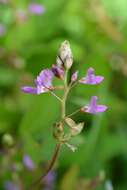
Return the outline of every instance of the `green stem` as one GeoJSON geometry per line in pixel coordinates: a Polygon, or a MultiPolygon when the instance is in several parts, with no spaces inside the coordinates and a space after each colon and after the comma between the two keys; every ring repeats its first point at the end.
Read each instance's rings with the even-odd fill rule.
{"type": "Polygon", "coordinates": [[[61,102],[62,102],[62,99],[58,96],[52,91],[50,90],[49,92],[61,102]]]}
{"type": "Polygon", "coordinates": [[[74,115],[78,113],[79,111],[80,113],[80,109],[77,109],[77,110],[70,114],[65,117],[69,117],[74,115]]]}
{"type": "Polygon", "coordinates": [[[62,99],[61,108],[61,116],[62,118],[60,119],[64,119],[66,115],[66,102],[68,94],[70,89],[67,82],[69,81],[67,81],[68,79],[68,71],[67,69],[65,73],[64,86],[64,94],[62,99]]]}

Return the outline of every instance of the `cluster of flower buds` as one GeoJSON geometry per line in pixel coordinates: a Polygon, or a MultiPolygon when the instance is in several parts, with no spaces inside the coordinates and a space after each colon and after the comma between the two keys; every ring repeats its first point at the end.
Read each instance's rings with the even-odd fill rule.
{"type": "Polygon", "coordinates": [[[104,112],[107,108],[107,106],[103,105],[98,105],[97,102],[98,97],[96,96],[92,96],[90,101],[91,102],[71,114],[67,116],[65,112],[66,112],[66,108],[65,107],[66,103],[66,99],[69,92],[74,86],[78,84],[91,85],[95,85],[99,84],[103,81],[104,77],[103,76],[95,75],[94,70],[93,68],[88,68],[88,69],[85,76],[79,79],[78,78],[78,71],[76,71],[72,74],[71,79],[69,84],[68,81],[67,74],[73,63],[73,58],[69,42],[68,41],[64,41],[61,45],[59,49],[58,54],[56,61],[56,64],[53,64],[51,68],[46,69],[42,70],[35,80],[34,82],[35,86],[34,87],[28,86],[26,86],[22,87],[22,91],[26,93],[35,94],[40,95],[38,94],[49,92],[57,98],[61,103],[63,107],[63,112],[64,112],[61,120],[55,126],[55,131],[54,135],[60,142],[64,142],[67,146],[73,150],[75,149],[72,145],[68,144],[68,140],[72,137],[79,134],[82,131],[84,123],[80,123],[76,124],[70,117],[80,111],[86,113],[95,114],[99,112],[104,112]],[[59,86],[55,86],[53,85],[53,81],[54,77],[56,77],[61,80],[63,86],[62,87],[64,88],[59,88],[59,86]],[[54,92],[57,89],[63,89],[63,93],[64,95],[62,98],[57,96],[54,92]],[[69,133],[67,134],[64,133],[64,127],[66,124],[69,128],[69,133]],[[63,122],[64,119],[64,124],[63,122]]]}

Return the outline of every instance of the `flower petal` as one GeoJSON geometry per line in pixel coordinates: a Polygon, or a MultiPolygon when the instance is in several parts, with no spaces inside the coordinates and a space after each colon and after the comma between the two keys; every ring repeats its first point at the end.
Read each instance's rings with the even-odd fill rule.
{"type": "Polygon", "coordinates": [[[103,76],[95,76],[94,73],[94,69],[93,68],[89,68],[87,71],[87,73],[86,77],[81,78],[79,81],[79,83],[88,84],[94,85],[97,84],[101,83],[104,78],[103,76]]]}
{"type": "Polygon", "coordinates": [[[45,93],[45,92],[49,91],[49,90],[41,85],[37,85],[37,94],[45,93]]]}
{"type": "Polygon", "coordinates": [[[21,88],[22,91],[26,93],[35,94],[37,94],[37,88],[28,86],[25,86],[21,88]]]}
{"type": "Polygon", "coordinates": [[[35,167],[35,166],[33,162],[30,157],[26,154],[23,156],[23,163],[25,167],[29,170],[33,170],[35,167]]]}
{"type": "Polygon", "coordinates": [[[103,112],[107,110],[107,106],[103,105],[97,105],[97,109],[96,112],[103,112]]]}
{"type": "Polygon", "coordinates": [[[104,77],[102,76],[96,76],[95,79],[95,84],[97,84],[101,83],[104,79],[104,77]]]}
{"type": "Polygon", "coordinates": [[[52,81],[54,74],[50,69],[44,69],[44,71],[43,69],[37,77],[36,82],[37,87],[38,85],[49,88],[52,87],[52,81]]]}
{"type": "Polygon", "coordinates": [[[97,101],[98,97],[96,96],[92,96],[90,102],[88,106],[85,106],[82,108],[81,109],[82,112],[87,112],[88,113],[95,114],[99,112],[103,112],[106,111],[107,107],[108,106],[102,105],[97,105],[97,101]]]}
{"type": "Polygon", "coordinates": [[[43,13],[44,13],[45,9],[41,4],[33,3],[29,4],[29,7],[28,8],[30,13],[39,15],[43,13]]]}

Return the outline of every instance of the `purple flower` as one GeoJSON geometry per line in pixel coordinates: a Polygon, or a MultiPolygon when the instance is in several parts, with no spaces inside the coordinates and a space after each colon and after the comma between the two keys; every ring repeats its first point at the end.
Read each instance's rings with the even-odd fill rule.
{"type": "Polygon", "coordinates": [[[49,69],[44,69],[44,71],[43,69],[37,77],[35,81],[35,85],[36,87],[25,86],[21,88],[23,92],[28,93],[35,94],[39,94],[44,93],[48,91],[53,89],[52,82],[53,76],[54,76],[53,72],[49,69]]]}
{"type": "Polygon", "coordinates": [[[44,183],[44,190],[52,190],[53,188],[56,176],[56,173],[54,171],[50,171],[46,177],[45,177],[43,181],[44,183]]]}
{"type": "Polygon", "coordinates": [[[19,189],[18,185],[15,184],[11,181],[6,181],[4,184],[4,186],[5,190],[20,190],[20,187],[19,189]]]}
{"type": "Polygon", "coordinates": [[[104,77],[102,76],[95,76],[94,73],[94,69],[93,68],[89,68],[87,72],[87,73],[86,77],[81,78],[79,81],[79,83],[88,84],[92,84],[92,85],[101,83],[103,81],[104,77]]]}
{"type": "Polygon", "coordinates": [[[30,13],[38,15],[40,15],[44,13],[45,9],[41,4],[34,3],[30,3],[32,4],[29,4],[28,8],[30,13]]]}
{"type": "Polygon", "coordinates": [[[99,112],[103,112],[106,111],[107,107],[108,106],[102,105],[97,105],[97,101],[98,97],[97,96],[93,96],[92,95],[91,100],[88,106],[85,106],[82,108],[81,109],[82,112],[87,112],[88,113],[95,114],[99,112]]]}
{"type": "Polygon", "coordinates": [[[56,77],[57,77],[61,79],[65,78],[64,77],[64,69],[60,66],[56,64],[57,65],[52,65],[52,71],[56,77]]]}
{"type": "Polygon", "coordinates": [[[23,159],[23,163],[25,167],[29,170],[34,170],[35,166],[33,162],[29,156],[28,155],[24,155],[23,159]]]}
{"type": "Polygon", "coordinates": [[[77,80],[78,76],[78,71],[77,71],[73,73],[71,77],[71,81],[74,82],[77,80]]]}
{"type": "Polygon", "coordinates": [[[2,24],[0,24],[0,37],[1,37],[6,33],[6,29],[4,25],[2,24]]]}

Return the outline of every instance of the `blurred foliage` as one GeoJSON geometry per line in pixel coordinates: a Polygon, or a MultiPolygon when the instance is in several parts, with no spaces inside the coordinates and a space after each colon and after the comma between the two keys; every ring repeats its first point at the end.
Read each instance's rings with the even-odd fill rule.
{"type": "MultiPolygon", "coordinates": [[[[22,156],[26,152],[36,164],[45,163],[50,160],[55,145],[55,141],[52,136],[52,124],[57,121],[59,114],[59,106],[57,101],[48,94],[37,96],[23,94],[19,88],[25,84],[32,84],[35,76],[44,68],[50,67],[55,61],[58,47],[61,42],[66,39],[70,41],[74,57],[74,64],[71,70],[71,73],[76,70],[80,70],[81,77],[91,65],[97,72],[105,77],[105,81],[99,86],[85,86],[80,85],[74,88],[68,99],[68,108],[67,112],[70,113],[77,108],[89,101],[90,95],[98,95],[102,102],[108,106],[108,110],[106,113],[94,116],[83,114],[78,114],[74,117],[76,121],[85,122],[85,128],[83,132],[79,137],[74,139],[74,143],[78,143],[78,150],[74,153],[70,152],[65,146],[61,152],[56,167],[57,178],[55,189],[66,190],[80,189],[81,190],[87,189],[85,179],[93,180],[99,175],[100,171],[104,171],[105,175],[105,179],[111,179],[115,190],[127,190],[127,130],[126,126],[127,120],[127,56],[127,13],[126,9],[127,5],[127,0],[58,0],[51,1],[45,0],[36,1],[45,7],[45,12],[41,15],[27,15],[28,19],[24,20],[16,15],[18,10],[27,10],[28,4],[32,1],[26,0],[19,1],[11,0],[6,3],[0,3],[0,23],[4,24],[7,33],[0,37],[0,140],[0,145],[1,149],[0,160],[1,169],[0,174],[0,189],[3,190],[3,184],[6,180],[14,178],[22,179],[23,169],[11,175],[9,171],[9,164],[15,163],[22,164],[22,156]],[[14,145],[10,147],[4,144],[2,139],[5,134],[10,134],[14,141],[14,145]]],[[[106,189],[104,185],[104,179],[96,187],[88,185],[88,189],[102,190],[106,189]]],[[[24,179],[28,185],[34,175],[35,179],[39,173],[32,175],[29,171],[24,179]]]]}

